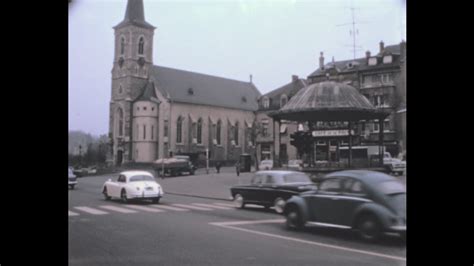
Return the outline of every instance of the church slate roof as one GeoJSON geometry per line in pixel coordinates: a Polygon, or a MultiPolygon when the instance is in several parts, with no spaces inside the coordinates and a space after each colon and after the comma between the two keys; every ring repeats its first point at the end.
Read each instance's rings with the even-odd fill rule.
{"type": "Polygon", "coordinates": [[[155,92],[155,87],[153,82],[147,82],[147,83],[143,90],[143,92],[140,96],[139,95],[135,101],[159,101],[157,96],[155,92]]]}
{"type": "Polygon", "coordinates": [[[249,111],[256,111],[258,108],[257,100],[261,95],[255,86],[251,83],[187,71],[154,65],[150,70],[150,81],[154,82],[156,86],[165,97],[170,97],[172,101],[177,102],[197,104],[244,110],[249,111]]]}

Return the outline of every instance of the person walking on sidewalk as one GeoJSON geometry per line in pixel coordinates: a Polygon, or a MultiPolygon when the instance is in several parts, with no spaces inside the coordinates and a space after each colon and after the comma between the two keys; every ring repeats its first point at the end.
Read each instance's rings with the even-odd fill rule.
{"type": "Polygon", "coordinates": [[[218,173],[220,173],[221,163],[219,162],[217,162],[215,167],[216,167],[217,174],[218,173]]]}
{"type": "Polygon", "coordinates": [[[236,164],[235,164],[237,176],[241,175],[240,174],[240,163],[238,160],[236,164]]]}

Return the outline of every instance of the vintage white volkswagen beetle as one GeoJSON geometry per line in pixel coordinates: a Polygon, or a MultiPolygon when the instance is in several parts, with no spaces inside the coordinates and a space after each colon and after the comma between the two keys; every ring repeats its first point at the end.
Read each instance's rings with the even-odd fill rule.
{"type": "Polygon", "coordinates": [[[106,200],[110,200],[112,198],[120,198],[124,202],[134,199],[145,200],[152,200],[153,203],[158,203],[164,193],[161,186],[156,181],[153,175],[146,171],[125,171],[120,173],[116,180],[114,182],[111,178],[105,182],[103,186],[102,192],[106,200]]]}

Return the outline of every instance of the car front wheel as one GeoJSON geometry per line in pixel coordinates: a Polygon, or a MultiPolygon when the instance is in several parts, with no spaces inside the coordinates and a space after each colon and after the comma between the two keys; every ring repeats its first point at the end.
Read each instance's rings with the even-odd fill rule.
{"type": "Polygon", "coordinates": [[[122,190],[121,195],[121,199],[123,203],[127,203],[128,201],[127,197],[126,192],[125,190],[122,190]]]}
{"type": "Polygon", "coordinates": [[[241,208],[241,209],[245,207],[244,199],[242,195],[238,194],[236,194],[234,198],[234,204],[236,208],[241,208]]]}
{"type": "Polygon", "coordinates": [[[286,227],[291,230],[299,230],[303,228],[303,223],[301,215],[297,207],[293,206],[292,206],[286,214],[286,227]]]}
{"type": "Polygon", "coordinates": [[[160,197],[156,197],[158,198],[154,198],[152,199],[152,203],[157,204],[159,203],[160,199],[160,197]]]}
{"type": "Polygon", "coordinates": [[[374,215],[364,215],[358,219],[357,225],[357,229],[359,234],[361,238],[367,241],[376,241],[381,235],[381,229],[380,225],[378,221],[374,215]]]}
{"type": "Polygon", "coordinates": [[[109,200],[112,198],[108,195],[107,191],[107,188],[105,187],[104,186],[103,193],[105,200],[109,200]]]}

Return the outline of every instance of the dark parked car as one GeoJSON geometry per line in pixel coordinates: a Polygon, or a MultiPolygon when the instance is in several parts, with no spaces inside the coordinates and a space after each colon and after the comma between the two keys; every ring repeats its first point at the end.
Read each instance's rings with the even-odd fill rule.
{"type": "Polygon", "coordinates": [[[290,171],[283,171],[271,170],[269,171],[260,171],[255,173],[249,185],[233,186],[230,190],[236,207],[240,208],[244,208],[246,204],[252,204],[261,205],[267,208],[274,206],[277,213],[282,213],[287,200],[292,196],[312,189],[316,189],[315,185],[306,174],[300,172],[290,171]]]}
{"type": "Polygon", "coordinates": [[[350,170],[330,173],[324,177],[317,190],[303,193],[288,200],[284,211],[286,218],[286,224],[289,229],[301,229],[306,223],[321,225],[355,229],[364,240],[376,240],[385,232],[396,232],[404,239],[406,232],[406,189],[404,185],[392,176],[379,172],[360,170],[350,170]]]}

